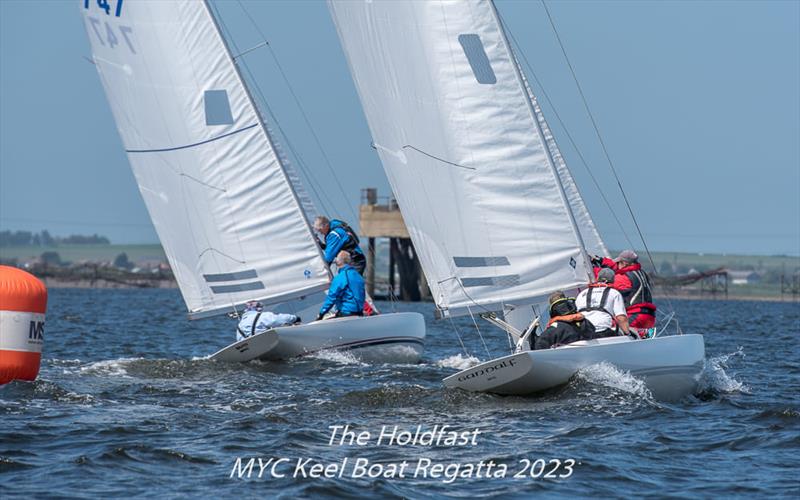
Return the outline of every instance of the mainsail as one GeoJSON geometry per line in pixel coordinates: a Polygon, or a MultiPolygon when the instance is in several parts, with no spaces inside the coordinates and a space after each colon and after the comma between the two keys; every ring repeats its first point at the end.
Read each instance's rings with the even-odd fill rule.
{"type": "Polygon", "coordinates": [[[146,1],[134,0],[80,1],[95,63],[141,192],[192,318],[221,312],[250,299],[269,304],[285,303],[325,289],[330,277],[295,191],[206,3],[198,0],[146,1]]]}
{"type": "Polygon", "coordinates": [[[556,143],[553,135],[545,119],[537,100],[519,63],[515,58],[519,73],[525,86],[526,90],[547,145],[550,151],[550,156],[555,164],[560,179],[587,251],[591,254],[603,256],[610,254],[597,229],[585,204],[576,184],[556,143]]]}
{"type": "Polygon", "coordinates": [[[592,271],[585,246],[596,252],[604,247],[517,65],[492,4],[487,1],[416,1],[364,2],[329,0],[329,5],[378,151],[416,248],[437,305],[447,316],[465,313],[469,308],[500,310],[507,305],[540,302],[545,294],[557,289],[569,289],[586,284],[592,271]]]}

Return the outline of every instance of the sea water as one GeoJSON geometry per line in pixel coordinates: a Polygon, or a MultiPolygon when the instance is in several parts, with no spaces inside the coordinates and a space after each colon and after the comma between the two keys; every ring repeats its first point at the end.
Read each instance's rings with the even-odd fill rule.
{"type": "Polygon", "coordinates": [[[606,363],[582,370],[566,386],[537,397],[507,397],[445,389],[440,380],[456,371],[508,352],[508,341],[486,323],[477,332],[469,317],[447,322],[433,320],[431,304],[379,304],[384,311],[418,311],[426,316],[428,338],[422,363],[414,365],[367,365],[348,353],[320,353],[311,357],[276,363],[222,364],[205,357],[234,340],[234,322],[224,318],[188,322],[177,290],[51,290],[41,374],[37,382],[13,382],[0,388],[0,497],[220,496],[349,497],[501,497],[543,494],[549,497],[636,497],[644,495],[686,497],[796,497],[800,489],[796,461],[800,453],[800,303],[673,301],[684,332],[704,334],[707,355],[698,393],[674,404],[655,400],[641,380],[606,363]]]}

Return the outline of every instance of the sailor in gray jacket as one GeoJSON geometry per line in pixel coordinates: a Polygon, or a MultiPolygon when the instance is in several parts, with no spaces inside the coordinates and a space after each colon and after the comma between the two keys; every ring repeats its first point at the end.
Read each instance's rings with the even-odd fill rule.
{"type": "Polygon", "coordinates": [[[298,316],[290,314],[278,314],[267,311],[263,311],[263,305],[259,302],[248,302],[245,306],[245,310],[241,317],[237,327],[237,342],[251,336],[263,333],[272,328],[300,323],[301,319],[298,316]]]}

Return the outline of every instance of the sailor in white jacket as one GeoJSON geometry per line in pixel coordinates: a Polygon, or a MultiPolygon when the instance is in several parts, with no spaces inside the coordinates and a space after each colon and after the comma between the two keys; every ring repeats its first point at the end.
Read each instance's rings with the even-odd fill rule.
{"type": "Polygon", "coordinates": [[[274,327],[296,324],[301,321],[298,316],[290,314],[278,314],[263,310],[262,304],[258,302],[248,302],[245,306],[245,310],[241,317],[237,327],[237,341],[242,340],[253,335],[261,334],[274,327]]]}

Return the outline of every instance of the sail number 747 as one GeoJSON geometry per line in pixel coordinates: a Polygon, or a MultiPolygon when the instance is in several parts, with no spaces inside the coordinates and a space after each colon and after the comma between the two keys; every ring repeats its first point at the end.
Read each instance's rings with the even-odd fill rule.
{"type": "MultiPolygon", "coordinates": [[[[84,8],[89,9],[91,5],[96,5],[99,9],[104,11],[107,15],[111,15],[111,5],[112,1],[106,0],[84,0],[84,8]]],[[[123,0],[117,0],[114,12],[115,17],[120,17],[122,12],[123,0]]]]}

